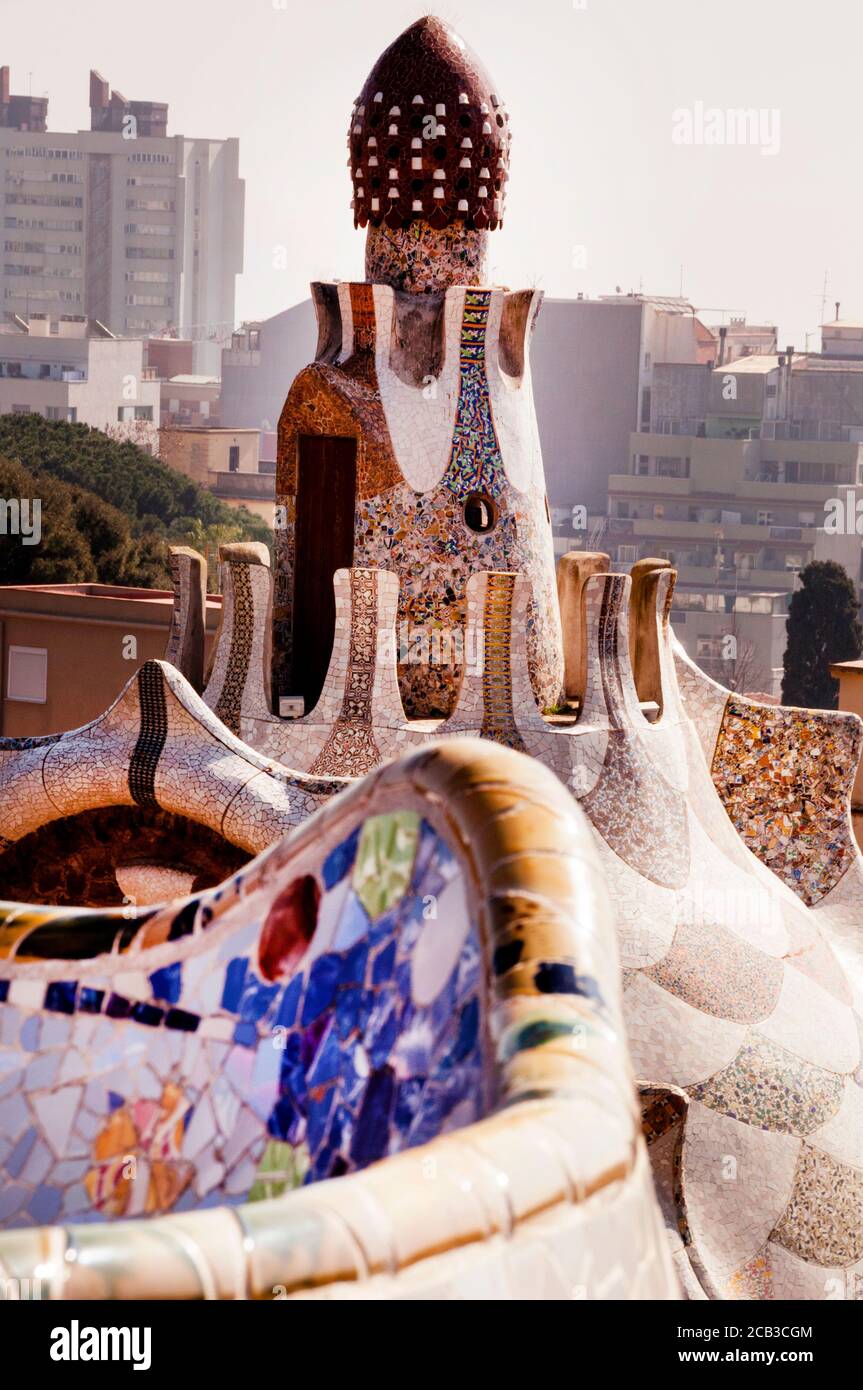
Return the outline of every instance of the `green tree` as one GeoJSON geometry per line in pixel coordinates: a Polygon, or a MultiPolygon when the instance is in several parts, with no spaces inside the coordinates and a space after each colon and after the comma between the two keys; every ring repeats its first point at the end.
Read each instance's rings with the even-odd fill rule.
{"type": "Polygon", "coordinates": [[[179,541],[190,519],[199,520],[204,527],[230,527],[232,538],[272,543],[272,531],[265,521],[243,508],[234,508],[132,442],[115,440],[98,430],[79,424],[48,420],[34,413],[0,415],[0,455],[17,461],[38,477],[45,475],[81,488],[124,514],[135,537],[153,533],[156,527],[163,541],[179,541]]]}
{"type": "Polygon", "coordinates": [[[836,709],[838,704],[838,682],[830,674],[831,663],[857,659],[863,649],[863,629],[858,619],[858,601],[853,581],[841,565],[833,561],[812,561],[800,574],[801,586],[791,597],[786,627],[787,637],[782,688],[783,704],[813,708],[836,709]]]}
{"type": "Polygon", "coordinates": [[[223,542],[255,540],[272,546],[272,532],[267,523],[244,508],[233,508],[130,441],[119,441],[85,425],[48,421],[37,415],[0,415],[0,498],[42,498],[42,542],[36,547],[8,543],[0,536],[0,583],[54,583],[95,582],[151,588],[171,588],[167,549],[168,543],[190,543],[207,554],[211,589],[218,583],[217,546],[223,542]]]}
{"type": "Polygon", "coordinates": [[[94,559],[87,540],[79,531],[76,523],[71,489],[48,478],[38,479],[21,465],[0,456],[0,499],[27,499],[31,506],[37,499],[40,507],[40,536],[37,544],[24,544],[21,536],[0,535],[0,584],[80,583],[94,578],[94,559]]]}

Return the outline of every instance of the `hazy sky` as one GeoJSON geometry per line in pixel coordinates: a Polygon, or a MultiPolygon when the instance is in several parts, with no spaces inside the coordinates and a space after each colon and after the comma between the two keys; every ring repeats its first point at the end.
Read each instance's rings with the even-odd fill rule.
{"type": "MultiPolygon", "coordinates": [[[[483,58],[512,114],[513,156],[505,228],[491,235],[494,279],[512,286],[538,285],[554,296],[611,292],[617,287],[671,295],[683,290],[710,320],[722,309],[779,324],[781,342],[804,347],[804,334],[819,326],[824,273],[828,273],[828,319],[840,298],[842,317],[863,317],[859,109],[863,8],[853,0],[607,0],[444,0],[434,11],[457,28],[483,58]],[[769,146],[702,142],[724,130],[710,110],[762,109],[761,141],[769,146]],[[680,110],[693,113],[692,144],[674,142],[687,131],[680,110]]],[[[0,62],[11,65],[13,91],[50,95],[49,128],[76,129],[88,126],[88,70],[94,66],[128,98],[167,101],[170,133],[239,138],[241,175],[246,179],[246,268],[238,284],[238,317],[266,317],[305,296],[311,278],[362,278],[363,233],[353,231],[345,143],[351,104],[377,55],[399,32],[426,10],[411,0],[149,0],[141,7],[112,0],[0,0],[0,62]],[[287,247],[287,269],[276,269],[279,246],[287,247]]]]}

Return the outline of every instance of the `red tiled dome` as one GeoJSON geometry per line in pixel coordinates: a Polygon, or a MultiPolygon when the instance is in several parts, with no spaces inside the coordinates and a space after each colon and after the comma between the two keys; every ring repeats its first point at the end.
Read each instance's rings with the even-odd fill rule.
{"type": "Polygon", "coordinates": [[[493,230],[501,225],[509,161],[510,134],[508,114],[481,63],[458,35],[438,18],[429,15],[412,24],[378,59],[354,106],[348,140],[355,226],[386,224],[397,229],[419,218],[440,229],[462,220],[468,227],[493,230]]]}

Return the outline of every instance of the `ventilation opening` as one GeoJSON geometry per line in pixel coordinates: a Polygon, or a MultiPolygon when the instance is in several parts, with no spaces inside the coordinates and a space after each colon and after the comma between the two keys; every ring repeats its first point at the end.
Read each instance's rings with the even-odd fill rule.
{"type": "Polygon", "coordinates": [[[467,527],[473,532],[479,534],[484,534],[493,530],[497,520],[497,509],[491,498],[486,493],[474,493],[469,496],[464,506],[464,520],[467,527]]]}

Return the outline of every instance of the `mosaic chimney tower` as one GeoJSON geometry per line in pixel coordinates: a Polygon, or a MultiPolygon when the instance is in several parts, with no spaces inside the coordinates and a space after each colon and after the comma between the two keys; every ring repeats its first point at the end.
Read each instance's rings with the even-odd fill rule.
{"type": "Polygon", "coordinates": [[[365,282],[312,285],[319,330],[316,360],[294,379],[280,419],[277,476],[278,516],[274,626],[275,684],[282,694],[304,694],[308,711],[321,689],[333,639],[332,575],[341,566],[385,568],[399,575],[399,682],[405,709],[415,717],[450,713],[463,671],[466,581],[478,570],[520,570],[531,583],[527,639],[532,689],[541,707],[556,703],[562,684],[562,649],[551,530],[528,358],[529,344],[542,296],[538,290],[511,291],[488,286],[486,263],[489,234],[502,226],[510,147],[509,117],[492,81],[460,37],[435,17],[415,22],[380,56],[353,107],[348,142],[355,226],[367,229],[365,282]]]}

